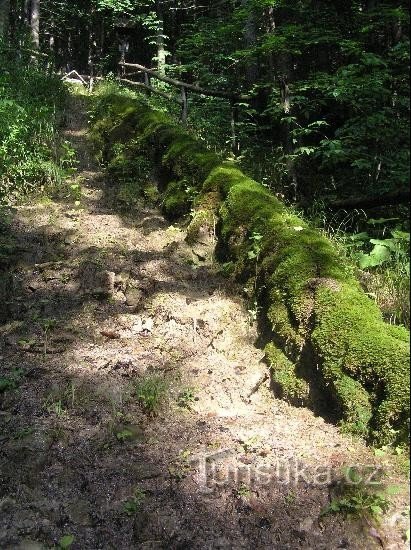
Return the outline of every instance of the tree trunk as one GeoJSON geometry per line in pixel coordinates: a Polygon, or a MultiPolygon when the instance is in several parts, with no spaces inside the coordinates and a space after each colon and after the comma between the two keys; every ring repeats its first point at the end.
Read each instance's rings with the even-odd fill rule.
{"type": "Polygon", "coordinates": [[[284,53],[279,56],[277,61],[278,79],[280,89],[282,106],[287,119],[283,121],[284,137],[284,150],[287,156],[287,169],[293,192],[293,200],[297,202],[298,184],[297,172],[295,166],[294,153],[296,146],[293,137],[292,132],[295,128],[295,123],[292,119],[292,97],[290,87],[294,76],[292,67],[293,67],[291,54],[284,53]]]}
{"type": "Polygon", "coordinates": [[[40,0],[31,0],[30,9],[30,24],[33,46],[34,44],[35,49],[39,49],[40,45],[40,0]]]}
{"type": "Polygon", "coordinates": [[[384,206],[405,205],[409,204],[410,196],[410,191],[399,192],[383,194],[377,197],[358,197],[349,199],[345,199],[329,203],[329,207],[332,209],[345,209],[368,208],[384,206]]]}
{"type": "Polygon", "coordinates": [[[157,62],[158,72],[163,75],[165,74],[166,58],[166,53],[164,31],[164,16],[161,4],[161,0],[156,0],[156,13],[158,22],[157,27],[157,33],[156,37],[157,47],[157,62]]]}
{"type": "MultiPolygon", "coordinates": [[[[271,6],[267,9],[266,14],[267,27],[266,30],[267,34],[274,34],[276,30],[276,23],[274,11],[274,7],[271,6]]],[[[275,64],[274,53],[270,50],[267,55],[268,57],[269,77],[275,81],[275,64]]]]}
{"type": "MultiPolygon", "coordinates": [[[[256,37],[256,25],[253,10],[251,6],[249,0],[242,0],[242,7],[249,10],[249,12],[245,26],[243,31],[245,44],[247,48],[252,48],[256,43],[257,38],[256,37]]],[[[246,70],[246,74],[247,82],[250,86],[254,85],[257,81],[259,77],[259,69],[258,64],[255,60],[247,64],[246,70]]]]}
{"type": "Polygon", "coordinates": [[[10,8],[10,0],[0,0],[0,40],[2,39],[6,41],[7,37],[9,20],[10,8]]]}
{"type": "Polygon", "coordinates": [[[88,69],[90,77],[89,86],[91,92],[93,89],[95,73],[95,64],[96,42],[96,38],[94,32],[94,9],[90,15],[89,37],[88,50],[88,69]]]}

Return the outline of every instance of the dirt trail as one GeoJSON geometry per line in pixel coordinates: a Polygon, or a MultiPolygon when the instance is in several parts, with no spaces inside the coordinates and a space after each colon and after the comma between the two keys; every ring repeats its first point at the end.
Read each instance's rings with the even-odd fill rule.
{"type": "MultiPolygon", "coordinates": [[[[2,374],[16,385],[0,395],[0,548],[50,549],[68,534],[74,549],[115,549],[342,548],[402,548],[403,517],[399,514],[390,520],[395,529],[372,531],[368,525],[320,515],[331,499],[343,464],[375,464],[375,457],[362,446],[307,410],[294,408],[273,397],[262,351],[255,346],[257,336],[237,288],[221,277],[212,265],[194,265],[191,250],[186,244],[184,230],[169,225],[156,209],[138,207],[129,215],[117,213],[112,193],[115,182],[106,181],[87,153],[85,108],[77,100],[66,135],[78,152],[80,164],[76,182],[82,184],[82,197],[74,187],[58,199],[16,209],[11,227],[19,249],[9,275],[0,322],[2,374]],[[158,385],[158,376],[166,382],[166,399],[154,417],[142,409],[135,388],[147,379],[158,385]]],[[[145,398],[153,396],[146,387],[145,398]]]]}

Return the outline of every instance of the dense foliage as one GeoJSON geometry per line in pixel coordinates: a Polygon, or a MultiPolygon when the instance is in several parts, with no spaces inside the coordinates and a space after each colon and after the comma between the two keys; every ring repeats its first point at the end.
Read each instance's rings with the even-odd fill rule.
{"type": "Polygon", "coordinates": [[[60,181],[70,160],[70,152],[57,135],[58,126],[65,100],[66,92],[59,78],[47,75],[36,66],[32,66],[27,62],[17,62],[0,56],[0,203],[12,203],[31,191],[42,191],[46,187],[60,181]]]}
{"type": "MultiPolygon", "coordinates": [[[[240,121],[242,153],[246,167],[252,169],[256,155],[254,144],[258,138],[259,175],[278,191],[305,204],[315,199],[330,200],[354,196],[378,196],[382,193],[396,194],[407,190],[409,179],[409,5],[403,0],[368,0],[330,3],[324,0],[229,0],[197,4],[180,0],[75,0],[69,3],[52,0],[35,0],[41,17],[34,17],[23,0],[14,3],[5,35],[14,49],[27,46],[25,30],[31,24],[33,40],[58,69],[74,68],[87,74],[118,72],[119,48],[127,43],[125,53],[127,60],[155,66],[191,81],[227,90],[241,90],[253,95],[251,105],[242,105],[240,121]]],[[[221,142],[229,135],[229,125],[220,109],[221,142]]],[[[215,105],[200,101],[204,110],[214,109],[215,105]]]]}

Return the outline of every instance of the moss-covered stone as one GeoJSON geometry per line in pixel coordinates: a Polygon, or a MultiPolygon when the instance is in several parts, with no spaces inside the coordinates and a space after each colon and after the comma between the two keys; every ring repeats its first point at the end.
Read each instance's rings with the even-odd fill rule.
{"type": "Polygon", "coordinates": [[[214,240],[215,238],[216,226],[218,218],[218,212],[221,201],[221,197],[219,192],[211,192],[199,195],[198,199],[194,202],[194,209],[191,221],[187,228],[187,233],[186,240],[189,245],[198,242],[208,243],[210,239],[214,240]]]}
{"type": "Polygon", "coordinates": [[[287,209],[261,186],[251,180],[240,178],[239,183],[231,186],[222,211],[222,236],[230,251],[228,259],[247,266],[248,238],[238,239],[238,228],[248,237],[257,231],[265,237],[261,242],[260,284],[267,289],[269,304],[263,304],[273,331],[282,342],[288,354],[293,349],[293,359],[306,365],[311,359],[313,371],[318,368],[326,387],[340,414],[346,429],[364,436],[371,435],[375,442],[385,443],[406,432],[406,419],[409,415],[409,397],[405,382],[409,376],[408,332],[398,327],[393,333],[391,326],[385,324],[377,307],[364,293],[353,276],[351,267],[343,262],[330,242],[318,232],[309,228],[301,219],[287,209]],[[232,235],[237,235],[233,244],[232,235]],[[312,356],[305,357],[309,350],[312,356]]]}
{"type": "Polygon", "coordinates": [[[190,196],[187,189],[187,181],[183,179],[184,180],[174,181],[169,184],[164,194],[162,202],[162,208],[165,214],[172,219],[176,219],[186,215],[190,211],[191,205],[190,196]]]}
{"type": "MultiPolygon", "coordinates": [[[[317,291],[315,312],[316,324],[312,334],[312,342],[323,363],[323,377],[331,383],[345,376],[355,379],[367,392],[374,411],[372,426],[374,439],[381,444],[389,442],[397,435],[404,436],[410,405],[409,388],[406,382],[409,377],[409,342],[406,329],[388,330],[376,305],[359,289],[353,285],[344,284],[339,291],[322,286],[317,291]]],[[[360,398],[360,392],[351,397],[348,389],[344,389],[340,383],[338,394],[345,417],[349,417],[352,411],[364,408],[365,397],[360,398]]]]}
{"type": "Polygon", "coordinates": [[[266,312],[267,319],[268,319],[272,330],[282,344],[284,350],[295,357],[298,357],[304,346],[305,341],[291,320],[289,310],[284,302],[281,298],[281,292],[277,290],[272,293],[269,306],[266,312]]]}
{"type": "Polygon", "coordinates": [[[274,344],[271,343],[266,346],[266,354],[268,362],[272,372],[272,377],[275,388],[277,389],[280,397],[293,404],[301,405],[307,403],[309,398],[309,387],[308,383],[297,375],[296,371],[297,367],[289,360],[281,350],[277,348],[274,344]]]}
{"type": "Polygon", "coordinates": [[[213,217],[218,217],[218,246],[226,266],[251,287],[256,280],[262,291],[261,311],[273,334],[273,339],[287,355],[273,345],[267,346],[267,357],[273,369],[273,378],[285,398],[299,402],[308,396],[307,378],[324,393],[347,430],[380,443],[407,439],[409,427],[409,333],[404,328],[387,325],[373,301],[364,294],[354,276],[352,267],[343,261],[331,242],[278,200],[269,190],[248,177],[234,164],[221,163],[216,154],[209,151],[161,112],[152,110],[142,101],[110,97],[95,118],[94,132],[96,143],[105,144],[107,155],[113,155],[113,141],[125,143],[134,139],[148,156],[163,164],[170,174],[162,199],[164,211],[171,217],[185,216],[192,208],[195,212],[188,231],[188,239],[195,240],[213,217]],[[260,236],[256,255],[256,235],[260,236]],[[304,380],[298,376],[304,371],[304,380]]]}

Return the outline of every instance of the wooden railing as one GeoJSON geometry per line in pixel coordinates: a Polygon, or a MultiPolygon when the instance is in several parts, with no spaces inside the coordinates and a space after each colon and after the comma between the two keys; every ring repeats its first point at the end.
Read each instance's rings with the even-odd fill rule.
{"type": "MultiPolygon", "coordinates": [[[[155,70],[135,63],[127,63],[123,61],[119,63],[121,70],[120,69],[119,81],[127,85],[135,87],[145,91],[149,94],[156,94],[166,99],[171,102],[177,102],[181,107],[181,115],[180,119],[183,124],[187,124],[189,108],[189,93],[224,99],[230,102],[231,109],[231,145],[233,153],[239,154],[239,145],[237,133],[237,126],[239,119],[239,104],[244,103],[249,103],[253,97],[248,95],[208,89],[175,79],[162,74],[155,70]],[[173,87],[179,89],[179,95],[173,95],[152,85],[152,79],[156,79],[173,87]],[[142,77],[143,81],[130,80],[134,77],[142,77]],[[127,69],[132,69],[132,72],[127,72],[127,69]]],[[[77,71],[73,70],[61,77],[63,80],[79,82],[92,89],[94,81],[101,81],[105,78],[80,74],[77,71]]]]}
{"type": "Polygon", "coordinates": [[[155,70],[136,63],[127,63],[123,61],[119,63],[121,70],[120,81],[128,85],[140,88],[150,94],[157,94],[170,101],[177,102],[181,107],[181,121],[184,125],[187,121],[189,108],[188,97],[189,93],[218,98],[229,100],[231,107],[231,123],[232,145],[233,152],[238,153],[239,147],[237,136],[237,128],[239,103],[248,103],[252,98],[248,95],[227,92],[223,91],[211,90],[172,78],[162,74],[155,70]],[[164,91],[152,86],[151,81],[153,78],[179,89],[180,93],[178,96],[174,96],[164,91]],[[144,81],[140,82],[129,79],[136,76],[142,76],[144,81]],[[133,72],[127,74],[127,69],[133,69],[133,72]]]}

